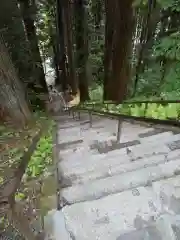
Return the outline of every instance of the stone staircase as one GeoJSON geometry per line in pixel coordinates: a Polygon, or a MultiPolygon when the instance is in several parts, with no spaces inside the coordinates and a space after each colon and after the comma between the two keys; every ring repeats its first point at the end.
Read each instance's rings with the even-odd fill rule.
{"type": "Polygon", "coordinates": [[[75,120],[70,116],[62,116],[58,118],[57,125],[58,129],[56,150],[57,154],[59,171],[60,197],[59,202],[62,210],[52,213],[53,224],[49,228],[48,221],[45,221],[45,226],[47,233],[53,235],[54,239],[71,240],[132,240],[180,240],[180,130],[176,129],[170,130],[161,126],[154,127],[140,124],[136,122],[132,123],[124,121],[121,127],[121,135],[120,142],[116,141],[117,125],[117,120],[110,119],[92,115],[92,127],[89,121],[88,114],[81,114],[80,120],[75,120]]]}

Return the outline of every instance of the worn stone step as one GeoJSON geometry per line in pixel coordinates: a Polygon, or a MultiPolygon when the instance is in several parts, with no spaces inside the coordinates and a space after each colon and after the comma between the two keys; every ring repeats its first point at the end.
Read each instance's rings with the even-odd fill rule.
{"type": "MultiPolygon", "coordinates": [[[[115,155],[118,149],[122,144],[117,144],[115,143],[116,137],[112,135],[107,132],[100,134],[98,134],[94,131],[90,131],[85,135],[81,131],[80,133],[79,129],[70,135],[65,132],[65,136],[63,137],[60,133],[60,138],[64,139],[63,140],[59,142],[59,146],[64,145],[69,145],[69,148],[64,150],[64,148],[59,148],[61,151],[61,155],[64,154],[68,154],[73,152],[77,150],[83,150],[83,148],[87,148],[92,146],[94,141],[96,140],[96,142],[99,141],[100,148],[106,148],[105,152],[107,151],[107,147],[108,145],[110,149],[113,148],[113,152],[112,155],[115,155]],[[71,142],[79,141],[79,140],[83,141],[83,144],[75,146],[76,145],[71,145],[71,142]],[[103,146],[103,140],[105,140],[103,146]],[[111,145],[114,144],[112,148],[111,145]]],[[[158,140],[159,142],[164,143],[162,142],[167,142],[167,139],[173,138],[177,135],[172,135],[172,133],[170,132],[165,132],[165,133],[154,135],[156,136],[147,137],[141,140],[143,145],[144,143],[143,141],[150,144],[155,145],[154,142],[158,140]]],[[[146,153],[149,149],[149,147],[146,147],[146,153]]],[[[138,143],[133,143],[129,145],[135,145],[138,143]]],[[[97,147],[96,151],[99,152],[99,148],[97,147]]],[[[128,142],[124,145],[124,146],[128,145],[128,142]]],[[[180,139],[180,137],[177,138],[180,139]]],[[[138,150],[138,148],[135,149],[138,150]]],[[[144,145],[143,148],[144,150],[144,145]]]]}
{"type": "Polygon", "coordinates": [[[178,135],[173,135],[169,137],[165,138],[158,142],[154,141],[148,143],[140,144],[128,147],[128,151],[127,152],[127,148],[123,148],[114,150],[104,154],[99,154],[95,150],[94,154],[89,150],[91,150],[87,145],[86,143],[84,146],[84,142],[78,146],[74,146],[73,148],[68,149],[65,151],[60,151],[59,154],[63,163],[62,162],[62,167],[68,168],[72,168],[80,166],[80,168],[88,168],[88,165],[94,164],[96,162],[100,161],[100,166],[102,163],[101,159],[114,161],[113,158],[117,158],[120,162],[121,163],[129,161],[133,161],[139,158],[141,158],[148,157],[152,155],[162,154],[166,154],[171,150],[180,148],[180,134],[176,134],[178,135]]]}
{"type": "MultiPolygon", "coordinates": [[[[73,163],[82,164],[86,158],[87,160],[89,156],[90,158],[91,156],[91,155],[95,154],[95,157],[93,156],[92,158],[101,158],[106,156],[109,158],[111,158],[118,155],[126,154],[127,152],[126,148],[117,149],[104,154],[105,153],[99,154],[99,152],[95,150],[92,150],[91,146],[92,146],[90,142],[90,146],[84,143],[83,139],[79,139],[83,141],[83,143],[75,145],[72,146],[71,143],[79,140],[73,140],[68,142],[66,145],[70,144],[71,146],[67,149],[59,148],[59,157],[67,162],[67,164],[73,163]],[[76,163],[75,163],[74,159],[76,159],[76,163]],[[76,157],[75,155],[76,152],[76,157]]],[[[142,156],[142,151],[141,148],[137,148],[137,149],[138,153],[140,149],[141,151],[138,156],[142,156]]],[[[167,147],[163,150],[166,152],[168,151],[167,147]]],[[[154,149],[154,144],[149,145],[154,149]]],[[[147,148],[146,144],[142,146],[145,148],[147,148]]],[[[131,150],[132,148],[132,146],[128,148],[131,150]]],[[[64,145],[66,143],[61,143],[64,145]]],[[[58,144],[58,146],[60,145],[62,144],[58,144]]]]}
{"type": "Polygon", "coordinates": [[[58,136],[59,156],[60,161],[59,166],[61,185],[60,201],[60,205],[64,206],[59,213],[59,218],[54,226],[62,230],[55,239],[67,239],[88,240],[92,239],[115,240],[172,240],[179,239],[175,236],[180,234],[180,225],[178,221],[174,220],[180,212],[180,134],[174,135],[171,131],[142,126],[141,125],[124,122],[122,124],[120,144],[115,144],[117,129],[117,120],[102,118],[93,116],[92,128],[90,128],[88,113],[82,120],[72,120],[64,121],[59,124],[58,136]],[[95,140],[99,140],[100,144],[96,142],[97,146],[92,147],[95,140]],[[131,143],[136,139],[136,143],[131,143]]]}
{"type": "MultiPolygon", "coordinates": [[[[132,156],[132,158],[137,158],[142,156],[146,156],[151,155],[154,151],[154,154],[160,152],[164,152],[164,153],[168,150],[160,147],[167,145],[168,143],[168,145],[176,141],[180,140],[180,134],[174,135],[170,132],[167,132],[167,134],[158,134],[158,136],[156,135],[153,136],[154,140],[153,142],[152,137],[149,137],[152,139],[149,141],[147,136],[147,139],[145,141],[140,144],[128,147],[128,148],[132,153],[133,154],[128,154],[132,156]],[[158,138],[158,142],[157,140],[158,138]]],[[[119,155],[119,149],[117,149],[106,153],[106,156],[115,156],[119,155]]],[[[121,151],[123,151],[122,149],[121,151]]]]}
{"type": "Polygon", "coordinates": [[[79,173],[75,172],[77,171],[73,169],[70,170],[73,170],[69,172],[68,169],[63,169],[61,173],[61,178],[62,184],[69,185],[67,184],[68,182],[70,186],[74,184],[82,184],[89,181],[95,180],[122,174],[122,173],[136,171],[134,170],[145,168],[156,165],[161,164],[168,161],[173,160],[180,158],[180,150],[174,150],[176,151],[172,151],[165,155],[161,154],[137,160],[129,163],[130,162],[124,163],[126,162],[120,163],[116,158],[109,161],[107,161],[102,164],[96,165],[93,169],[92,171],[92,168],[85,167],[83,172],[79,173]]]}
{"type": "Polygon", "coordinates": [[[83,201],[88,201],[98,199],[103,197],[109,195],[124,191],[135,187],[142,186],[150,185],[154,181],[158,181],[165,178],[169,178],[180,174],[180,160],[178,159],[154,166],[146,167],[148,168],[138,169],[131,172],[127,172],[123,174],[92,181],[93,182],[88,182],[84,184],[79,184],[68,187],[61,190],[61,195],[66,202],[70,204],[83,201]]]}
{"type": "Polygon", "coordinates": [[[159,142],[157,141],[164,141],[164,139],[172,137],[174,134],[170,131],[166,131],[168,132],[164,132],[156,134],[151,136],[143,137],[139,137],[140,142],[143,143],[150,143],[155,141],[159,142]]]}
{"type": "Polygon", "coordinates": [[[93,239],[112,240],[110,239],[121,240],[141,239],[143,240],[147,239],[152,240],[173,240],[178,239],[176,236],[180,228],[177,216],[180,212],[180,176],[175,177],[157,182],[153,182],[151,186],[135,188],[116,194],[110,195],[101,199],[73,204],[74,205],[66,206],[61,210],[64,218],[66,229],[74,239],[81,240],[86,239],[88,240],[93,239]]]}
{"type": "MultiPolygon", "coordinates": [[[[161,215],[156,221],[145,224],[144,225],[145,221],[142,220],[144,226],[136,227],[137,229],[130,231],[126,230],[126,232],[117,237],[113,239],[120,240],[175,240],[179,240],[180,232],[180,228],[179,219],[176,217],[171,216],[167,215],[161,215]]],[[[67,229],[67,224],[66,224],[63,212],[55,210],[50,212],[45,216],[44,227],[46,234],[45,240],[56,239],[58,240],[59,238],[65,240],[77,239],[77,240],[81,238],[79,236],[77,237],[78,232],[74,234],[68,227],[67,229]]],[[[109,218],[105,217],[101,219],[100,223],[103,224],[103,221],[106,223],[108,219],[109,218]]],[[[108,237],[107,239],[111,240],[114,233],[111,233],[108,237]]],[[[103,235],[98,238],[99,239],[104,239],[103,235]]]]}
{"type": "Polygon", "coordinates": [[[180,134],[176,135],[173,135],[172,132],[165,132],[153,136],[144,138],[145,139],[141,139],[125,142],[118,142],[115,140],[110,142],[106,141],[94,144],[94,149],[95,149],[100,153],[108,153],[108,152],[117,150],[121,148],[129,147],[139,145],[142,143],[143,144],[149,144],[154,145],[155,142],[159,142],[164,143],[177,140],[180,140],[180,134]]]}
{"type": "Polygon", "coordinates": [[[97,133],[97,131],[86,131],[82,130],[79,128],[76,129],[70,133],[69,133],[65,131],[62,136],[61,132],[60,130],[58,143],[60,144],[71,141],[81,139],[85,140],[84,141],[84,143],[87,142],[95,140],[103,141],[105,139],[110,139],[108,140],[115,139],[115,137],[112,133],[105,131],[104,131],[101,133],[97,133]]]}
{"type": "MultiPolygon", "coordinates": [[[[86,143],[88,144],[93,143],[94,140],[102,142],[107,142],[111,140],[117,141],[116,140],[116,133],[111,132],[107,132],[105,128],[102,132],[89,129],[87,130],[82,130],[78,128],[76,129],[70,131],[72,132],[65,131],[62,136],[61,131],[59,134],[59,138],[58,142],[59,144],[64,143],[71,141],[76,141],[74,140],[82,139],[84,140],[84,144],[86,143]]],[[[121,138],[121,142],[124,143],[124,142],[133,141],[136,139],[138,134],[136,133],[131,132],[131,136],[129,133],[128,136],[122,134],[121,138]]],[[[143,143],[143,140],[142,141],[143,143]]]]}
{"type": "MultiPolygon", "coordinates": [[[[66,173],[72,174],[70,173],[78,174],[83,173],[87,171],[93,171],[97,168],[105,166],[113,166],[125,163],[130,163],[143,158],[152,156],[153,155],[164,155],[168,154],[171,150],[167,147],[169,146],[162,145],[156,146],[153,144],[152,145],[148,144],[149,145],[143,144],[145,145],[138,145],[133,147],[129,147],[130,152],[128,152],[126,148],[119,149],[105,154],[96,154],[92,155],[91,152],[84,152],[82,153],[69,155],[69,158],[65,157],[64,158],[66,160],[59,162],[59,167],[66,173]]],[[[64,157],[60,155],[63,158],[64,157]]]]}
{"type": "MultiPolygon", "coordinates": [[[[116,136],[117,132],[117,121],[115,120],[109,120],[109,125],[106,120],[102,119],[100,120],[101,128],[98,124],[96,127],[91,128],[90,129],[88,124],[86,124],[86,127],[82,127],[81,124],[83,122],[75,122],[74,127],[73,125],[69,123],[70,126],[71,127],[67,128],[67,123],[61,124],[58,133],[59,131],[59,138],[58,143],[64,142],[69,140],[76,139],[80,135],[84,137],[84,139],[88,139],[95,136],[95,138],[98,133],[99,137],[102,135],[102,140],[104,140],[103,137],[103,133],[106,132],[111,135],[116,136]]],[[[124,122],[123,125],[122,130],[121,141],[125,142],[126,141],[131,140],[135,140],[138,136],[138,134],[142,134],[153,130],[152,128],[146,128],[139,125],[134,125],[130,128],[131,124],[124,122]]]]}

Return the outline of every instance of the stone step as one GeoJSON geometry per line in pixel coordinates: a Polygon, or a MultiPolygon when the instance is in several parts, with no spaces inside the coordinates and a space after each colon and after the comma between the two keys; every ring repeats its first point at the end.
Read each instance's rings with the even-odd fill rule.
{"type": "Polygon", "coordinates": [[[160,142],[159,140],[158,142],[154,141],[147,143],[140,144],[128,147],[128,154],[129,156],[127,158],[127,149],[125,148],[117,149],[106,153],[100,154],[95,149],[94,153],[97,153],[96,155],[93,155],[93,152],[90,151],[91,149],[88,145],[83,143],[76,146],[73,146],[70,148],[59,152],[60,156],[62,160],[65,159],[64,165],[68,168],[68,165],[71,169],[75,166],[81,165],[81,168],[84,164],[86,168],[87,160],[91,166],[90,162],[98,161],[102,159],[102,158],[105,159],[120,158],[120,155],[124,160],[126,162],[130,159],[132,161],[138,158],[148,157],[154,154],[160,154],[158,153],[164,154],[168,153],[171,149],[176,149],[180,148],[180,134],[176,134],[178,135],[172,135],[168,137],[163,137],[160,142]],[[167,144],[167,146],[166,146],[162,144],[167,144]]]}
{"type": "Polygon", "coordinates": [[[59,167],[61,187],[60,200],[60,205],[64,208],[56,214],[56,223],[54,225],[58,232],[55,239],[67,239],[88,240],[93,239],[114,240],[177,240],[180,234],[180,214],[180,134],[174,135],[171,131],[142,126],[141,125],[124,122],[122,124],[120,144],[115,142],[116,138],[118,121],[99,117],[93,117],[92,128],[90,128],[88,113],[87,115],[83,115],[83,119],[79,121],[70,120],[61,122],[58,132],[59,161],[59,167]],[[60,233],[57,229],[61,229],[60,233]]]}
{"type": "MultiPolygon", "coordinates": [[[[180,240],[179,235],[180,237],[180,230],[179,215],[176,217],[166,214],[159,216],[159,219],[157,219],[153,222],[148,222],[148,224],[145,224],[145,221],[142,220],[143,224],[140,225],[145,225],[145,227],[142,226],[138,227],[136,226],[137,229],[131,231],[125,230],[127,231],[114,239],[119,240],[173,240],[180,240]]],[[[73,239],[80,239],[80,237],[77,238],[77,233],[75,234],[66,227],[67,225],[65,221],[64,215],[62,211],[61,211],[53,210],[55,211],[51,211],[45,216],[44,227],[46,233],[45,240],[56,239],[70,240],[73,239]]],[[[105,215],[105,217],[101,219],[100,224],[103,224],[103,220],[106,225],[108,223],[108,219],[105,215]]],[[[108,239],[110,240],[112,239],[112,235],[113,235],[117,236],[113,233],[111,233],[108,239]]],[[[139,219],[138,222],[141,222],[141,219],[139,219]]],[[[97,239],[102,239],[101,236],[97,239]]],[[[137,222],[138,217],[135,221],[137,222]]],[[[90,238],[85,238],[88,239],[90,238]]]]}
{"type": "MultiPolygon", "coordinates": [[[[154,145],[155,142],[159,142],[164,143],[177,140],[180,140],[180,134],[174,135],[173,136],[172,132],[165,132],[163,133],[157,134],[153,136],[149,137],[141,138],[143,139],[138,138],[138,140],[129,141],[127,142],[122,142],[118,143],[115,138],[115,140],[110,142],[106,141],[93,144],[94,149],[95,149],[100,153],[106,153],[117,150],[121,148],[129,147],[133,146],[136,147],[137,145],[144,144],[149,144],[154,145]]],[[[141,146],[138,147],[141,148],[141,146]]]]}
{"type": "MultiPolygon", "coordinates": [[[[67,141],[77,140],[79,136],[80,137],[81,137],[86,141],[96,139],[98,134],[98,136],[99,140],[103,141],[107,139],[105,138],[113,135],[115,140],[116,139],[117,129],[117,127],[113,129],[109,128],[107,125],[105,120],[101,120],[101,128],[97,127],[89,128],[89,124],[85,124],[87,125],[85,128],[81,126],[81,122],[76,122],[74,126],[72,128],[71,124],[69,128],[66,127],[67,123],[64,127],[61,123],[60,128],[58,131],[59,138],[58,141],[59,144],[63,142],[63,143],[67,141]],[[105,135],[107,134],[108,136],[105,135]]],[[[126,128],[124,127],[122,129],[121,141],[124,142],[137,139],[138,135],[139,134],[143,134],[154,129],[150,128],[146,128],[138,125],[132,126],[130,130],[126,125],[128,124],[124,122],[122,126],[126,126],[126,128]]],[[[115,123],[117,122],[114,120],[110,120],[111,125],[115,123]]]]}
{"type": "MultiPolygon", "coordinates": [[[[150,153],[150,156],[153,152],[156,153],[166,151],[165,149],[161,149],[161,145],[162,147],[164,143],[170,145],[174,143],[175,141],[179,141],[180,139],[180,134],[174,135],[170,132],[165,132],[165,133],[152,136],[150,140],[148,139],[149,137],[146,138],[144,142],[142,141],[141,140],[141,144],[136,144],[132,146],[128,147],[128,149],[132,152],[132,156],[133,158],[137,158],[143,156],[149,156],[150,153]],[[154,141],[153,139],[154,137],[154,141]]],[[[122,151],[126,152],[126,149],[121,150],[117,149],[115,149],[115,150],[107,152],[106,155],[106,156],[113,157],[119,155],[120,152],[118,151],[124,152],[122,151]]],[[[180,145],[179,143],[179,147],[180,149],[180,145]]]]}
{"type": "MultiPolygon", "coordinates": [[[[148,155],[146,154],[151,153],[152,149],[154,149],[157,151],[158,148],[164,144],[165,144],[180,140],[180,134],[175,135],[170,132],[164,132],[166,133],[161,133],[153,136],[140,139],[138,140],[142,143],[140,144],[128,147],[129,149],[130,150],[134,152],[134,154],[138,153],[143,151],[145,154],[143,155],[148,155]]],[[[111,151],[106,154],[113,156],[114,156],[119,154],[118,149],[111,151]]]]}
{"type": "Polygon", "coordinates": [[[166,131],[168,132],[164,132],[156,134],[151,136],[143,137],[139,137],[140,142],[143,143],[150,143],[155,141],[159,142],[157,141],[164,141],[164,139],[169,138],[171,138],[174,134],[170,131],[166,131]]]}
{"type": "Polygon", "coordinates": [[[178,215],[180,214],[180,176],[175,177],[157,182],[153,182],[151,186],[134,188],[120,193],[111,195],[97,200],[78,203],[64,207],[61,212],[63,215],[66,229],[73,239],[82,240],[100,239],[107,240],[115,239],[116,240],[130,240],[134,239],[141,240],[172,240],[179,239],[179,231],[180,227],[178,215]]]}
{"type": "MultiPolygon", "coordinates": [[[[120,154],[116,152],[120,149],[116,149],[120,147],[124,144],[117,144],[117,147],[115,142],[116,138],[117,137],[113,136],[107,132],[100,134],[95,133],[97,132],[88,131],[85,135],[79,131],[79,128],[78,130],[73,133],[75,134],[70,134],[72,135],[66,133],[64,137],[60,134],[60,138],[64,139],[62,140],[64,141],[59,141],[59,146],[64,144],[69,145],[67,144],[73,141],[82,140],[83,144],[76,146],[73,145],[69,146],[69,148],[64,151],[64,149],[58,148],[61,149],[61,155],[66,154],[70,154],[76,150],[83,150],[83,148],[88,148],[89,145],[90,149],[92,145],[95,140],[103,143],[104,139],[106,140],[104,145],[100,143],[100,148],[104,148],[107,149],[107,144],[112,149],[111,144],[116,145],[113,148],[112,155],[118,154],[120,154]]],[[[153,142],[157,141],[163,143],[169,141],[177,136],[176,139],[180,139],[180,135],[174,135],[170,132],[166,132],[164,133],[158,134],[154,136],[146,137],[141,139],[142,144],[146,144],[144,143],[150,144],[154,147],[155,143],[153,142]]],[[[149,149],[149,147],[143,146],[139,146],[140,149],[145,149],[146,153],[149,149]]],[[[124,146],[128,145],[128,141],[125,145],[124,146]]],[[[97,152],[99,152],[99,150],[97,147],[97,152]]],[[[138,151],[138,146],[136,149],[138,151]]],[[[132,141],[132,145],[134,144],[132,141]]]]}
{"type": "Polygon", "coordinates": [[[108,140],[114,139],[115,141],[116,137],[111,133],[106,131],[101,132],[103,133],[98,133],[95,131],[86,131],[88,132],[82,131],[78,128],[77,129],[73,129],[75,130],[70,132],[72,133],[65,132],[64,131],[62,136],[61,131],[59,133],[59,138],[58,143],[60,144],[71,141],[81,139],[85,140],[83,141],[85,142],[89,142],[89,141],[93,142],[95,140],[104,141],[104,139],[110,139],[108,140]]]}
{"type": "Polygon", "coordinates": [[[68,186],[67,185],[68,182],[70,185],[77,184],[82,184],[89,181],[100,179],[113,176],[122,174],[122,173],[135,171],[135,170],[157,165],[161,163],[167,162],[171,160],[175,160],[179,158],[180,156],[180,150],[174,150],[176,151],[172,151],[165,155],[161,154],[137,160],[129,163],[130,162],[125,163],[125,162],[121,163],[117,158],[105,162],[95,166],[92,171],[92,168],[85,167],[83,172],[77,173],[76,170],[75,170],[71,168],[72,171],[67,171],[70,169],[61,169],[62,173],[61,178],[62,187],[64,185],[68,186]]]}
{"type": "Polygon", "coordinates": [[[75,153],[69,154],[68,158],[67,160],[67,156],[60,155],[62,159],[62,160],[59,164],[59,166],[65,173],[69,174],[73,173],[75,174],[79,174],[83,173],[87,171],[94,171],[96,168],[99,169],[99,167],[108,166],[110,167],[114,165],[115,166],[121,164],[134,162],[134,161],[149,157],[154,155],[162,155],[166,156],[170,151],[169,147],[163,144],[158,146],[159,145],[152,143],[154,144],[145,144],[137,145],[132,147],[128,147],[129,151],[125,148],[120,149],[104,154],[93,154],[92,156],[91,152],[86,149],[87,150],[79,153],[79,154],[75,153]]]}
{"type": "Polygon", "coordinates": [[[61,196],[67,203],[71,204],[84,201],[90,201],[101,198],[105,196],[113,194],[137,187],[151,185],[153,181],[158,181],[165,178],[169,178],[180,174],[180,159],[175,160],[156,165],[157,166],[152,166],[145,168],[136,170],[131,172],[127,172],[123,174],[92,181],[93,182],[88,182],[84,184],[80,184],[74,185],[70,187],[64,188],[61,191],[61,196]]]}

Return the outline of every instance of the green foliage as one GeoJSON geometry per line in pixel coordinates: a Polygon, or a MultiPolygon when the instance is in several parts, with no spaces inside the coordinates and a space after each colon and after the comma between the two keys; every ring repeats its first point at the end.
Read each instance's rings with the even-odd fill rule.
{"type": "Polygon", "coordinates": [[[53,57],[52,48],[51,35],[55,34],[55,16],[54,7],[55,2],[50,0],[46,1],[39,0],[37,4],[37,9],[38,7],[36,22],[37,32],[39,43],[40,48],[41,52],[42,55],[45,59],[50,57],[51,58],[53,57]]]}
{"type": "Polygon", "coordinates": [[[101,38],[101,40],[96,40],[92,41],[91,46],[91,50],[89,56],[89,61],[91,65],[92,77],[93,82],[95,82],[99,84],[102,84],[104,69],[103,70],[103,66],[104,50],[103,52],[104,46],[104,42],[101,38]]]}
{"type": "Polygon", "coordinates": [[[164,8],[162,9],[169,9],[169,8],[173,11],[180,11],[180,0],[158,0],[158,2],[161,6],[162,7],[164,8]]]}
{"type": "Polygon", "coordinates": [[[53,124],[52,121],[49,125],[49,128],[47,132],[44,136],[42,136],[38,144],[37,148],[33,154],[29,163],[28,168],[26,172],[27,176],[31,178],[34,178],[42,174],[48,170],[48,168],[52,163],[52,132],[53,124]]]}
{"type": "Polygon", "coordinates": [[[104,99],[103,98],[103,89],[101,85],[95,85],[95,87],[91,89],[90,93],[90,97],[92,101],[96,101],[104,99]]]}
{"type": "MultiPolygon", "coordinates": [[[[93,105],[93,109],[100,111],[106,111],[114,113],[140,117],[146,117],[164,120],[169,119],[179,119],[180,115],[180,104],[178,103],[161,104],[151,103],[146,106],[146,104],[145,103],[139,104],[130,104],[126,103],[117,105],[113,104],[109,104],[107,109],[107,105],[102,103],[103,90],[101,86],[95,87],[97,88],[92,89],[90,93],[91,98],[92,102],[88,101],[86,106],[84,107],[91,110],[93,105]],[[87,104],[92,103],[92,106],[87,104]]],[[[162,93],[162,96],[167,99],[175,99],[179,100],[180,94],[180,92],[172,91],[171,84],[171,82],[168,86],[169,86],[169,96],[167,92],[162,93]]],[[[131,102],[147,100],[146,96],[141,95],[130,100],[131,102]]],[[[154,100],[162,100],[158,98],[153,96],[148,98],[148,101],[154,100]]],[[[178,81],[177,83],[180,90],[180,80],[178,84],[178,81]]],[[[168,88],[166,84],[165,88],[168,88]]]]}
{"type": "Polygon", "coordinates": [[[107,109],[106,104],[100,104],[95,101],[94,104],[93,109],[91,104],[91,106],[88,106],[90,105],[84,106],[88,109],[92,109],[105,112],[107,112],[121,114],[139,117],[145,117],[163,120],[172,119],[178,120],[180,116],[180,104],[178,103],[170,103],[166,105],[151,103],[146,106],[146,104],[145,103],[139,104],[133,103],[135,104],[130,104],[126,103],[118,105],[113,104],[109,104],[107,109]]]}
{"type": "MultiPolygon", "coordinates": [[[[150,27],[150,38],[146,48],[146,50],[142,60],[144,67],[139,72],[138,82],[136,94],[136,98],[142,99],[147,98],[163,97],[165,99],[177,99],[180,94],[180,83],[179,79],[180,73],[180,66],[179,62],[180,58],[180,23],[178,22],[180,17],[178,14],[180,11],[180,0],[158,0],[155,8],[159,11],[157,21],[157,23],[151,22],[150,27]],[[162,65],[162,61],[164,61],[165,65],[162,65]]],[[[104,74],[104,65],[103,61],[104,55],[104,41],[105,43],[104,29],[105,21],[104,6],[101,10],[102,19],[100,28],[98,31],[95,27],[95,16],[97,12],[96,5],[97,5],[97,1],[92,0],[87,3],[88,19],[89,45],[89,56],[88,69],[91,74],[90,84],[93,89],[90,93],[92,99],[102,99],[102,90],[101,86],[103,82],[104,74]]],[[[39,43],[44,56],[52,58],[52,43],[50,37],[50,32],[56,36],[55,21],[55,2],[51,0],[46,1],[42,0],[39,0],[37,5],[38,11],[36,23],[38,33],[39,43]]],[[[142,29],[141,20],[147,18],[148,0],[135,0],[133,3],[136,13],[134,16],[138,16],[135,42],[139,42],[142,29]]],[[[139,47],[137,43],[135,47],[137,53],[131,58],[136,63],[138,59],[139,47]]],[[[133,74],[130,88],[132,91],[132,82],[136,78],[133,74]]],[[[133,69],[132,73],[135,73],[135,69],[133,69]]],[[[152,19],[155,17],[152,14],[152,19]]]]}
{"type": "Polygon", "coordinates": [[[180,60],[180,32],[175,32],[177,33],[174,33],[169,36],[162,38],[154,47],[154,56],[157,58],[162,56],[169,60],[180,60]]]}

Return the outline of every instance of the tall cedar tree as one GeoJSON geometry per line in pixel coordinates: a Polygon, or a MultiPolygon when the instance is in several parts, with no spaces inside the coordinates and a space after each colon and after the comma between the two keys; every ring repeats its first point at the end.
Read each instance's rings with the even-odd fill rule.
{"type": "Polygon", "coordinates": [[[87,19],[86,4],[86,0],[76,0],[75,3],[75,9],[76,29],[76,53],[77,55],[76,62],[78,70],[78,81],[81,101],[89,100],[88,83],[87,65],[88,59],[88,24],[87,19]]]}
{"type": "Polygon", "coordinates": [[[70,0],[63,0],[62,2],[63,6],[62,10],[63,14],[63,20],[65,43],[67,58],[66,62],[67,60],[68,78],[68,83],[70,86],[72,90],[72,93],[75,94],[78,92],[78,84],[75,71],[75,67],[73,49],[73,33],[72,14],[72,7],[70,3],[70,0]]]}
{"type": "Polygon", "coordinates": [[[63,23],[63,4],[62,0],[57,0],[56,3],[56,17],[57,27],[56,25],[57,31],[57,38],[56,36],[57,41],[56,48],[54,45],[54,50],[55,54],[54,54],[56,59],[54,60],[56,61],[58,73],[57,72],[58,76],[56,83],[56,85],[62,84],[62,90],[68,89],[67,88],[67,75],[66,62],[66,58],[65,39],[65,27],[63,23]]]}
{"type": "Polygon", "coordinates": [[[104,100],[111,100],[121,102],[126,98],[127,94],[127,87],[131,76],[130,59],[132,44],[133,19],[132,0],[121,1],[117,1],[105,0],[106,22],[106,29],[105,38],[106,36],[105,45],[105,64],[104,93],[104,100]]]}
{"type": "Polygon", "coordinates": [[[33,59],[35,66],[36,75],[38,80],[46,93],[47,89],[47,87],[45,79],[44,71],[42,63],[42,58],[41,60],[40,52],[38,44],[38,40],[36,32],[35,21],[34,23],[36,8],[35,3],[34,1],[26,0],[20,0],[20,6],[22,14],[25,27],[26,33],[29,43],[33,58],[33,59]]]}
{"type": "Polygon", "coordinates": [[[10,57],[10,56],[3,40],[1,36],[0,38],[0,91],[0,117],[1,121],[7,121],[11,120],[15,125],[22,126],[28,121],[31,116],[31,114],[26,101],[25,98],[24,90],[22,84],[19,79],[10,57]]]}

